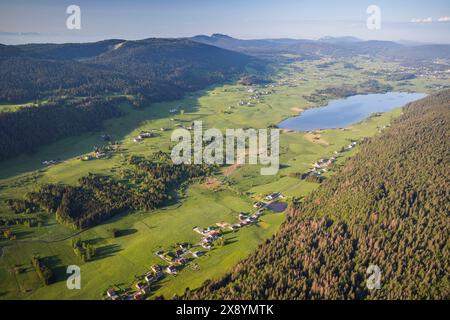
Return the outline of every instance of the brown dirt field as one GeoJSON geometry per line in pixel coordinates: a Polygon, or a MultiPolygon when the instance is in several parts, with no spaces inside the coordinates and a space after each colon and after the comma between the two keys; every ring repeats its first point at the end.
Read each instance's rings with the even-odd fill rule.
{"type": "Polygon", "coordinates": [[[295,108],[290,109],[295,112],[300,113],[306,110],[302,109],[304,108],[297,107],[293,107],[295,108]]]}
{"type": "Polygon", "coordinates": [[[329,143],[323,139],[322,139],[320,134],[318,133],[306,133],[305,135],[304,133],[304,138],[308,141],[315,143],[318,143],[324,145],[329,145],[329,143]]]}
{"type": "Polygon", "coordinates": [[[233,164],[233,165],[227,167],[223,169],[223,175],[228,176],[229,176],[241,166],[237,164],[233,164]]]}
{"type": "Polygon", "coordinates": [[[206,181],[201,184],[202,187],[206,189],[213,190],[220,188],[221,184],[221,182],[215,178],[207,178],[206,181]]]}

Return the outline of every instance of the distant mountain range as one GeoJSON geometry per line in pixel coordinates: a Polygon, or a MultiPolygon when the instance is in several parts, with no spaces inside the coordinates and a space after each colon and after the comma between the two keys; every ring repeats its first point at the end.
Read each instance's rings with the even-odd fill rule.
{"type": "Polygon", "coordinates": [[[214,34],[211,36],[195,36],[190,40],[252,55],[262,57],[269,57],[281,54],[295,54],[305,58],[316,58],[323,55],[331,55],[337,57],[350,57],[356,55],[369,55],[391,60],[396,60],[402,62],[417,62],[439,58],[450,59],[450,45],[428,44],[417,45],[409,43],[408,45],[390,41],[364,41],[354,37],[327,37],[316,40],[275,39],[243,40],[237,39],[221,34],[214,34]]]}
{"type": "Polygon", "coordinates": [[[46,44],[33,44],[12,46],[0,45],[0,102],[21,101],[46,97],[55,93],[72,95],[89,96],[110,93],[140,94],[153,101],[179,98],[186,92],[199,89],[211,84],[221,82],[243,73],[249,64],[261,68],[269,62],[297,59],[317,59],[324,56],[342,58],[364,55],[410,64],[429,62],[438,58],[450,59],[450,45],[408,45],[387,41],[365,41],[352,37],[327,37],[317,40],[276,39],[246,40],[237,39],[223,34],[214,34],[210,36],[201,35],[190,38],[178,39],[160,39],[154,38],[136,41],[113,39],[90,43],[46,44]]]}

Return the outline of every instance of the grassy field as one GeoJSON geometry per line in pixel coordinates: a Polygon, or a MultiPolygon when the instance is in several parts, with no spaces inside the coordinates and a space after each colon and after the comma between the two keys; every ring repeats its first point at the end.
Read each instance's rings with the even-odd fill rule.
{"type": "MultiPolygon", "coordinates": [[[[239,211],[251,212],[253,202],[269,192],[280,191],[289,198],[304,196],[320,185],[292,177],[293,173],[304,172],[318,159],[329,156],[351,141],[374,135],[402,112],[400,108],[379,117],[374,117],[344,129],[321,131],[319,141],[314,141],[301,132],[285,132],[281,134],[280,152],[282,168],[276,176],[260,176],[258,166],[241,166],[227,173],[228,186],[223,185],[216,191],[199,184],[192,185],[180,198],[178,203],[152,212],[136,212],[120,215],[100,225],[76,235],[49,217],[46,223],[38,227],[12,226],[18,240],[12,241],[0,240],[0,299],[22,298],[31,299],[101,299],[109,286],[128,288],[148,270],[153,263],[163,263],[153,252],[170,249],[178,242],[198,243],[200,236],[191,230],[195,226],[207,227],[221,221],[236,222],[239,211]],[[43,287],[30,265],[30,258],[34,253],[47,258],[57,277],[56,283],[43,287]],[[71,246],[71,239],[89,240],[97,248],[98,254],[94,260],[84,263],[75,255],[71,246]],[[65,283],[67,266],[72,264],[81,265],[82,290],[68,290],[65,283]],[[127,231],[119,238],[111,238],[111,228],[127,231]],[[23,267],[23,272],[17,273],[13,270],[18,266],[23,267]]],[[[251,101],[248,88],[240,85],[221,85],[188,95],[183,100],[155,104],[141,110],[134,110],[125,104],[120,107],[127,113],[124,117],[108,120],[101,132],[64,139],[39,149],[35,154],[22,156],[0,163],[0,216],[12,216],[2,200],[19,197],[45,183],[57,183],[76,184],[79,178],[93,172],[114,175],[115,170],[122,165],[124,157],[131,154],[146,155],[159,150],[169,151],[172,144],[169,137],[176,124],[189,124],[195,120],[202,120],[204,128],[263,128],[297,114],[299,110],[314,106],[303,98],[317,89],[341,82],[351,84],[365,76],[358,70],[346,70],[344,79],[333,75],[342,72],[342,64],[336,64],[324,71],[315,67],[320,61],[298,63],[280,71],[273,94],[262,96],[259,103],[249,106],[240,106],[239,101],[251,101]],[[107,160],[79,161],[77,157],[104,143],[100,137],[103,132],[122,142],[122,147],[107,160]],[[158,136],[137,144],[131,140],[141,131],[162,128],[169,130],[159,132],[158,136]],[[60,158],[64,161],[52,167],[43,167],[41,161],[60,158]],[[184,114],[171,114],[169,110],[179,105],[184,114]]],[[[205,280],[221,276],[253,251],[261,241],[274,234],[284,219],[284,213],[268,213],[262,216],[260,223],[226,235],[228,242],[225,246],[216,248],[194,261],[199,266],[195,271],[188,266],[176,276],[167,276],[154,287],[150,299],[163,294],[167,298],[183,293],[186,288],[195,289],[205,280]]],[[[412,80],[409,90],[428,92],[422,80],[412,80]]],[[[358,150],[352,150],[337,160],[339,164],[358,150]]],[[[378,67],[363,61],[357,61],[366,68],[378,67]]]]}

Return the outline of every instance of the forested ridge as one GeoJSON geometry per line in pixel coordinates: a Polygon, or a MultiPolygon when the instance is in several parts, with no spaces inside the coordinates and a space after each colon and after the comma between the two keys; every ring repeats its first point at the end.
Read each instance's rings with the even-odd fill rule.
{"type": "Polygon", "coordinates": [[[188,91],[200,89],[217,82],[225,81],[244,71],[246,65],[256,60],[239,53],[183,39],[147,39],[138,41],[111,40],[82,44],[40,44],[21,46],[8,46],[0,45],[0,102],[16,102],[33,99],[42,99],[54,95],[88,96],[113,93],[130,94],[141,94],[153,102],[180,98],[188,91]]]}
{"type": "Polygon", "coordinates": [[[39,146],[56,141],[57,139],[73,135],[81,134],[86,132],[100,130],[104,120],[122,115],[122,111],[114,105],[119,103],[121,98],[85,98],[78,101],[67,102],[62,99],[56,99],[42,105],[24,107],[14,112],[4,112],[0,113],[0,161],[23,153],[30,153],[35,151],[39,146]]]}
{"type": "Polygon", "coordinates": [[[324,182],[320,188],[304,199],[293,204],[281,229],[272,239],[265,241],[254,254],[234,267],[231,273],[218,280],[208,281],[196,291],[186,291],[184,299],[425,299],[448,299],[450,295],[449,273],[450,190],[449,186],[450,142],[450,91],[447,90],[410,104],[405,108],[404,113],[391,127],[378,136],[364,142],[359,153],[345,163],[333,177],[324,182]],[[377,265],[381,270],[380,289],[369,290],[366,285],[368,265],[377,265]]]}

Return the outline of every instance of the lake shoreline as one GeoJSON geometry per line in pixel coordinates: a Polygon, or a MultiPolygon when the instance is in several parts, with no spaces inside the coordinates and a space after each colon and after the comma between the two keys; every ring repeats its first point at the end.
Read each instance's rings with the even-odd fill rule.
{"type": "Polygon", "coordinates": [[[295,116],[289,117],[278,123],[276,127],[284,131],[307,132],[319,130],[338,129],[344,129],[350,126],[365,120],[374,115],[387,112],[399,107],[403,107],[409,103],[419,100],[427,96],[425,93],[413,92],[393,92],[380,93],[359,94],[338,99],[329,100],[327,104],[322,106],[309,108],[295,116]]]}

